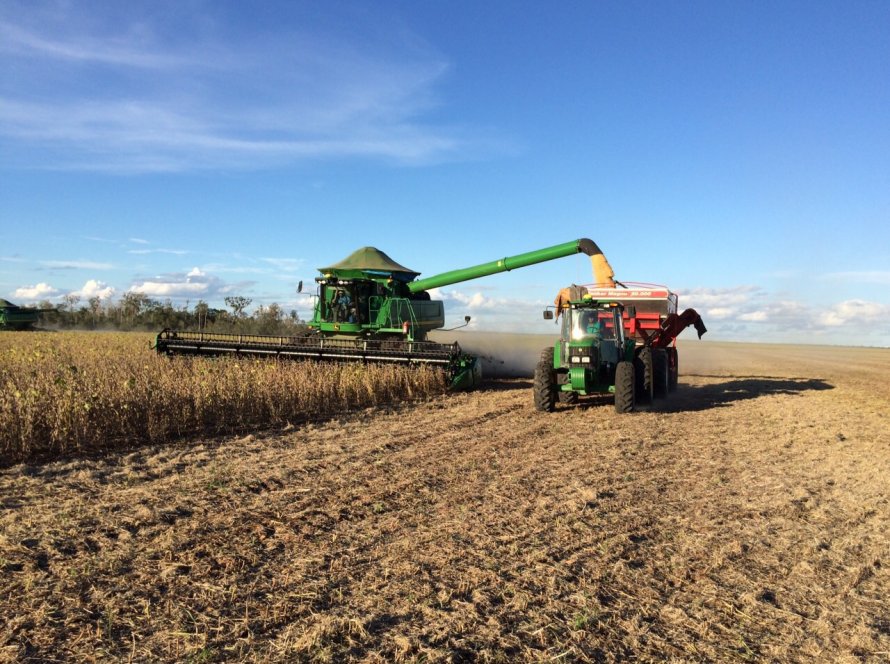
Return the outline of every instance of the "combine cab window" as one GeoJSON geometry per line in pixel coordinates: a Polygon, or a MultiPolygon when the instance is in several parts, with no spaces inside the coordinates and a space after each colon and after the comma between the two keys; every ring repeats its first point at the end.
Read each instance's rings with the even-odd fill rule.
{"type": "Polygon", "coordinates": [[[353,323],[357,322],[358,316],[354,294],[352,288],[343,285],[341,286],[326,286],[324,296],[326,298],[324,319],[329,322],[342,323],[353,323]]]}

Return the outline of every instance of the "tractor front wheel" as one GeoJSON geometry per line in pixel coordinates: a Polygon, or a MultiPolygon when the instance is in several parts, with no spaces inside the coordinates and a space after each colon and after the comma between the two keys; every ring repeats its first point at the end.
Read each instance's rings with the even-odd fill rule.
{"type": "Polygon", "coordinates": [[[627,413],[632,412],[635,408],[635,370],[633,362],[623,361],[617,364],[614,390],[615,396],[615,408],[618,413],[627,413]]]}
{"type": "Polygon", "coordinates": [[[557,397],[557,388],[555,382],[555,374],[553,366],[553,360],[552,349],[550,349],[550,362],[546,360],[546,350],[542,353],[542,357],[536,366],[534,380],[534,401],[536,410],[544,412],[550,412],[554,411],[557,397]]]}

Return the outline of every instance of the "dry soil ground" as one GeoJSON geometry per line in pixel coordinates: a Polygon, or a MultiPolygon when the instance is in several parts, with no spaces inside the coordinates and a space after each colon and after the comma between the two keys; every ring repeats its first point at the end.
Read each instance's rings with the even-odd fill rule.
{"type": "Polygon", "coordinates": [[[256,661],[656,661],[889,661],[890,646],[890,350],[738,345],[688,341],[682,345],[680,389],[651,410],[619,417],[605,400],[546,414],[534,412],[528,379],[495,380],[480,391],[351,415],[340,420],[238,439],[212,440],[0,471],[0,660],[256,661]]]}

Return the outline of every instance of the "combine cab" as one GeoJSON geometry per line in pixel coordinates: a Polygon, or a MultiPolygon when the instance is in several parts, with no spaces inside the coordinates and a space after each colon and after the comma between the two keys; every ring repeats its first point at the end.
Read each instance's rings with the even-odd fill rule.
{"type": "Polygon", "coordinates": [[[481,380],[481,367],[476,358],[463,352],[458,344],[439,344],[427,340],[428,332],[444,327],[444,302],[431,299],[428,290],[581,253],[587,254],[612,273],[599,248],[590,239],[579,239],[559,245],[448,272],[424,279],[417,279],[419,273],[396,262],[383,252],[373,247],[363,247],[338,263],[320,269],[314,311],[308,334],[300,337],[276,337],[183,332],[164,330],[157,336],[155,347],[159,353],[212,354],[241,354],[338,361],[383,362],[439,365],[445,370],[453,389],[470,389],[481,380]]]}
{"type": "MultiPolygon", "coordinates": [[[[561,290],[555,301],[557,318],[562,315],[561,336],[555,346],[544,349],[535,374],[535,405],[538,410],[553,411],[557,402],[576,403],[580,396],[595,394],[614,394],[616,411],[624,413],[634,410],[638,404],[650,404],[655,397],[665,397],[678,384],[679,366],[676,338],[687,326],[694,325],[700,339],[706,329],[699,315],[691,308],[677,315],[678,296],[665,287],[642,284],[628,284],[625,288],[585,286],[574,286],[561,290]]],[[[554,319],[554,312],[549,309],[544,312],[545,319],[554,319]]]]}
{"type": "Polygon", "coordinates": [[[29,330],[34,328],[38,321],[41,310],[29,308],[20,307],[4,299],[0,299],[0,330],[29,330]]]}

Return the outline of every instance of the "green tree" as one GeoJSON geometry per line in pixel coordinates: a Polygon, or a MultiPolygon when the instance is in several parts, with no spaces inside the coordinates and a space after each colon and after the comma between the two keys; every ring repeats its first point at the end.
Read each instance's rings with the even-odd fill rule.
{"type": "Polygon", "coordinates": [[[244,317],[244,311],[251,303],[253,299],[241,296],[227,296],[224,300],[227,306],[231,308],[235,317],[240,318],[244,317]]]}

